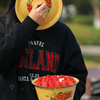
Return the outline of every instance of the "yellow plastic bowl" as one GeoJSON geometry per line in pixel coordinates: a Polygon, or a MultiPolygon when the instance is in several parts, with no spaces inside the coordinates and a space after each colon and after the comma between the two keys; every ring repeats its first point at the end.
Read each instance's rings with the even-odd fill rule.
{"type": "Polygon", "coordinates": [[[59,87],[48,87],[38,86],[34,84],[35,82],[38,78],[33,80],[32,83],[35,87],[37,94],[39,100],[73,100],[74,95],[76,87],[76,86],[79,82],[79,80],[77,78],[73,77],[75,80],[76,82],[77,83],[69,86],[59,87]]]}

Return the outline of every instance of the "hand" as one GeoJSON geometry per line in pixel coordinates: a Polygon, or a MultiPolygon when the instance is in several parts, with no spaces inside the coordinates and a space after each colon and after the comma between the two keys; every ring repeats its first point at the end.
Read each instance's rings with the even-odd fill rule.
{"type": "Polygon", "coordinates": [[[47,7],[45,3],[41,2],[37,3],[36,3],[33,8],[29,14],[29,17],[33,19],[33,20],[39,24],[40,24],[45,21],[47,13],[47,7]]]}

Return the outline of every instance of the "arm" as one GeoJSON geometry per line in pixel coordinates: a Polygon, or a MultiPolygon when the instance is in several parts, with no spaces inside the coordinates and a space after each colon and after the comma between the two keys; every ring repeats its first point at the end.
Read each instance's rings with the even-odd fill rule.
{"type": "Polygon", "coordinates": [[[27,44],[28,41],[32,39],[32,34],[34,34],[34,32],[38,26],[39,25],[30,18],[28,16],[21,24],[17,23],[12,29],[9,33],[4,33],[5,30],[3,29],[5,29],[2,23],[0,23],[0,74],[4,74],[6,70],[10,69],[8,68],[9,64],[11,64],[19,57],[21,53],[24,49],[27,44]]]}
{"type": "Polygon", "coordinates": [[[0,74],[3,75],[9,70],[14,61],[16,61],[20,55],[22,51],[23,51],[26,46],[28,42],[28,41],[32,40],[32,36],[34,33],[36,29],[39,25],[40,24],[45,20],[47,12],[47,8],[45,3],[44,5],[41,1],[40,3],[36,3],[32,10],[24,21],[20,24],[19,23],[15,24],[15,25],[9,33],[6,33],[6,30],[3,23],[2,24],[2,19],[0,22],[0,74]],[[41,6],[38,9],[38,7],[40,4],[41,6]]]}
{"type": "Polygon", "coordinates": [[[77,42],[76,41],[75,37],[74,36],[70,30],[69,28],[66,33],[65,40],[64,39],[63,51],[64,49],[63,53],[64,57],[62,59],[62,65],[63,67],[61,68],[61,72],[60,74],[68,75],[78,78],[80,82],[78,83],[75,94],[74,99],[75,100],[80,100],[81,96],[83,95],[85,91],[85,87],[87,74],[87,70],[85,65],[84,62],[81,52],[80,48],[77,42]]]}

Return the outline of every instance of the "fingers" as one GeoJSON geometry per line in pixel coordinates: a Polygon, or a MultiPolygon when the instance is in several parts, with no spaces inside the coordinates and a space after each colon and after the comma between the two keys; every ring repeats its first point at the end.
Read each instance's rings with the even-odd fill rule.
{"type": "Polygon", "coordinates": [[[29,17],[33,19],[33,20],[39,24],[40,24],[44,21],[45,21],[47,13],[47,7],[45,3],[41,2],[40,3],[36,3],[33,8],[31,12],[29,13],[29,17]],[[38,7],[39,6],[41,7],[38,7]]]}
{"type": "Polygon", "coordinates": [[[43,14],[43,16],[46,16],[47,12],[47,8],[43,10],[42,9],[41,14],[43,14]]]}
{"type": "Polygon", "coordinates": [[[38,12],[45,13],[47,12],[47,7],[45,3],[41,2],[40,3],[36,3],[33,8],[35,10],[38,12]]]}
{"type": "Polygon", "coordinates": [[[43,13],[46,13],[47,11],[47,6],[44,4],[42,4],[37,10],[43,13]]]}
{"type": "Polygon", "coordinates": [[[40,3],[36,3],[34,6],[34,10],[35,9],[39,8],[37,7],[43,4],[43,2],[38,2],[40,3]]]}
{"type": "Polygon", "coordinates": [[[44,2],[40,7],[36,8],[39,10],[43,10],[47,8],[46,4],[44,2]]]}

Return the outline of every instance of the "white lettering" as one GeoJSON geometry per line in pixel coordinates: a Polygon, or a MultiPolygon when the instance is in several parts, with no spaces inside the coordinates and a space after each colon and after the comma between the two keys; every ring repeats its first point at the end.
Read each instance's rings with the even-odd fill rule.
{"type": "Polygon", "coordinates": [[[27,76],[18,76],[18,81],[29,81],[29,77],[27,76]]]}
{"type": "Polygon", "coordinates": [[[34,45],[37,46],[35,45],[42,47],[44,47],[44,42],[36,40],[37,41],[28,41],[29,45],[34,45]]]}

